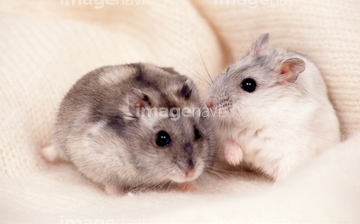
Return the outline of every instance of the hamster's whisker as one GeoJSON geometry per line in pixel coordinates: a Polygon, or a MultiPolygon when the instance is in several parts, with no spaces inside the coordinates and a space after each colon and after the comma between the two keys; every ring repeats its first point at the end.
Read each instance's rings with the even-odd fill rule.
{"type": "Polygon", "coordinates": [[[219,168],[213,167],[210,169],[216,169],[214,170],[226,173],[234,173],[232,174],[240,173],[237,171],[233,171],[219,168]]]}
{"type": "Polygon", "coordinates": [[[198,71],[188,64],[178,57],[177,56],[179,63],[180,61],[183,65],[187,66],[187,68],[191,69],[191,70],[196,73],[193,73],[193,74],[198,80],[202,81],[205,86],[203,87],[208,87],[212,84],[208,81],[210,80],[207,80],[206,76],[203,75],[198,71]]]}
{"type": "Polygon", "coordinates": [[[239,60],[244,48],[244,44],[242,44],[241,48],[237,57],[236,60],[237,62],[239,60]]]}
{"type": "Polygon", "coordinates": [[[227,177],[226,174],[222,174],[213,170],[209,170],[210,173],[213,174],[218,177],[222,179],[225,179],[227,177]]]}
{"type": "Polygon", "coordinates": [[[172,188],[175,183],[176,182],[171,181],[169,184],[167,189],[168,191],[172,189],[172,188]]]}
{"type": "Polygon", "coordinates": [[[199,54],[201,58],[202,64],[203,64],[208,76],[211,81],[212,84],[214,81],[211,76],[208,70],[204,60],[201,53],[199,46],[199,44],[197,41],[197,46],[199,54]]]}
{"type": "Polygon", "coordinates": [[[239,108],[234,107],[235,112],[240,116],[241,116],[241,114],[238,109],[239,108]]]}
{"type": "Polygon", "coordinates": [[[170,181],[165,184],[159,185],[160,189],[164,191],[170,191],[174,183],[174,182],[170,180],[170,181]]]}
{"type": "Polygon", "coordinates": [[[138,187],[135,187],[133,188],[126,193],[131,193],[138,192],[138,187]]]}
{"type": "Polygon", "coordinates": [[[208,182],[212,180],[212,175],[209,173],[203,173],[203,174],[199,176],[196,180],[197,182],[199,181],[204,182],[208,182]]]}
{"type": "Polygon", "coordinates": [[[205,83],[205,86],[203,86],[207,88],[211,86],[211,84],[204,76],[199,73],[195,74],[193,74],[197,79],[198,80],[202,82],[204,85],[205,83]]]}
{"type": "MultiPolygon", "coordinates": [[[[205,88],[208,88],[208,85],[203,83],[204,82],[194,82],[197,84],[205,88]]],[[[200,79],[199,78],[199,80],[200,80],[200,79]]]]}
{"type": "Polygon", "coordinates": [[[148,190],[148,188],[144,186],[143,185],[140,189],[141,192],[148,190]]]}
{"type": "Polygon", "coordinates": [[[196,83],[200,84],[204,87],[208,88],[208,87],[212,84],[208,82],[204,76],[197,72],[195,71],[197,70],[192,70],[196,72],[197,73],[193,73],[193,76],[196,77],[196,81],[195,79],[196,83]],[[199,82],[197,82],[198,79],[199,82]]]}

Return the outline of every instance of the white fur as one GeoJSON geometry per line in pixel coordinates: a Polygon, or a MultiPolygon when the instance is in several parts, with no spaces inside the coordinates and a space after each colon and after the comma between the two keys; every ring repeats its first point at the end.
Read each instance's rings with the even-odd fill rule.
{"type": "Polygon", "coordinates": [[[121,188],[121,181],[125,181],[133,169],[130,163],[125,148],[125,144],[121,138],[119,138],[114,134],[107,130],[105,122],[99,122],[91,126],[82,136],[80,141],[75,139],[72,143],[71,149],[72,159],[73,162],[81,172],[96,182],[103,184],[106,186],[111,185],[118,186],[115,188],[121,188]],[[123,171],[127,169],[127,173],[123,171]]]}
{"type": "MultiPolygon", "coordinates": [[[[241,94],[235,91],[231,109],[227,107],[218,109],[223,116],[214,116],[218,124],[218,134],[222,139],[224,146],[221,150],[225,155],[227,162],[234,165],[239,164],[244,156],[243,161],[251,164],[254,168],[258,169],[277,180],[285,178],[295,169],[330,146],[340,141],[340,134],[339,123],[334,110],[327,96],[326,87],[319,70],[310,60],[297,54],[283,50],[289,56],[303,59],[306,64],[306,69],[299,77],[294,84],[289,84],[279,93],[279,89],[273,88],[266,89],[266,96],[262,99],[254,99],[251,95],[241,94]],[[240,147],[229,147],[229,141],[235,141],[240,147]]],[[[210,95],[210,100],[223,92],[225,83],[223,75],[216,80],[210,95]]],[[[236,62],[233,66],[233,70],[246,64],[250,64],[250,57],[246,57],[243,61],[236,62]]]]}

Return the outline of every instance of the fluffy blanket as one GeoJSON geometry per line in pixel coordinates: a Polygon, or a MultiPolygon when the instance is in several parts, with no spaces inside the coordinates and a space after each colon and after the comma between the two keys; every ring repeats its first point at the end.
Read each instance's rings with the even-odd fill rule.
{"type": "Polygon", "coordinates": [[[360,223],[360,133],[355,133],[360,127],[360,37],[360,3],[356,0],[283,0],[255,1],[211,0],[207,1],[193,0],[162,1],[147,0],[0,0],[0,7],[0,171],[0,223],[7,223],[240,223],[360,223]],[[263,178],[247,172],[229,172],[205,176],[199,180],[199,189],[194,192],[180,192],[173,190],[143,192],[119,197],[106,195],[95,185],[83,177],[69,164],[49,165],[38,155],[41,148],[50,144],[56,111],[63,96],[76,80],[90,70],[105,65],[135,62],[148,62],[163,66],[169,66],[194,79],[204,96],[206,92],[207,71],[214,77],[246,50],[254,39],[264,32],[271,33],[271,44],[307,54],[320,68],[328,85],[330,98],[335,107],[340,120],[344,142],[330,149],[303,167],[286,181],[276,185],[263,178]]]}

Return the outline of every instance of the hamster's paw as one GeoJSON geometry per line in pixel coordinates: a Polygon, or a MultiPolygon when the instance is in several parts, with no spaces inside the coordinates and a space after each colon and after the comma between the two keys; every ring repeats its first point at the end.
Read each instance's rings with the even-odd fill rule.
{"type": "Polygon", "coordinates": [[[59,162],[61,159],[60,155],[56,148],[52,145],[46,147],[41,150],[41,154],[43,158],[47,161],[51,163],[59,162]]]}
{"type": "Polygon", "coordinates": [[[240,163],[243,159],[243,153],[239,145],[233,140],[227,140],[225,144],[225,150],[224,148],[225,158],[229,164],[234,165],[239,165],[240,163]]]}
{"type": "Polygon", "coordinates": [[[109,195],[124,195],[125,193],[124,189],[121,187],[117,185],[110,184],[106,184],[108,185],[105,185],[105,192],[109,195]]]}
{"type": "Polygon", "coordinates": [[[275,176],[274,177],[275,183],[277,184],[281,183],[285,180],[286,180],[290,173],[290,170],[289,169],[285,169],[282,168],[278,169],[278,170],[275,176]]]}
{"type": "Polygon", "coordinates": [[[182,183],[178,183],[177,185],[179,190],[184,191],[193,191],[197,190],[197,184],[194,182],[184,182],[182,183]]]}
{"type": "Polygon", "coordinates": [[[290,158],[284,159],[278,162],[278,165],[276,171],[273,175],[273,177],[276,183],[280,183],[287,179],[291,174],[303,161],[300,159],[293,157],[294,158],[290,158]]]}

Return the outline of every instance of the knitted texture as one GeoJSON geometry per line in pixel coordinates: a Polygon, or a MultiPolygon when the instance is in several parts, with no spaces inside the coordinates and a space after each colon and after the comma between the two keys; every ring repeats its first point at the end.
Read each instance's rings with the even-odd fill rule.
{"type": "Polygon", "coordinates": [[[0,122],[0,223],[66,223],[66,220],[86,218],[123,222],[128,221],[161,220],[165,222],[180,220],[186,222],[213,221],[217,223],[238,223],[259,220],[263,222],[340,221],[360,221],[356,215],[359,210],[360,169],[359,136],[353,138],[352,142],[341,145],[326,157],[313,161],[312,170],[304,168],[304,173],[294,177],[290,183],[269,189],[271,183],[266,179],[245,173],[228,173],[217,176],[206,176],[200,180],[199,190],[193,193],[184,193],[175,191],[142,193],[123,197],[107,196],[96,186],[83,177],[69,164],[49,165],[39,155],[39,150],[50,144],[57,110],[62,98],[73,84],[84,74],[100,66],[136,62],[148,62],[161,66],[174,67],[177,71],[194,79],[204,98],[209,79],[207,73],[214,77],[229,64],[245,53],[254,39],[261,34],[267,32],[271,34],[271,44],[307,54],[319,67],[323,74],[329,89],[329,95],[339,116],[344,139],[353,134],[360,128],[360,62],[360,3],[356,0],[331,0],[265,1],[258,1],[258,7],[252,4],[257,1],[183,0],[107,1],[103,8],[96,9],[96,1],[75,0],[76,5],[61,5],[67,0],[0,0],[0,122]],[[313,205],[314,214],[304,210],[309,203],[313,205]],[[230,210],[226,209],[226,200],[230,201],[230,210]],[[207,206],[205,200],[214,203],[207,206]],[[320,189],[342,189],[338,191],[320,189]],[[343,206],[334,212],[339,204],[343,206]],[[322,174],[329,179],[321,179],[322,174]],[[295,186],[305,186],[301,190],[295,186]],[[310,176],[309,182],[305,174],[310,176]],[[281,190],[287,193],[281,195],[281,190]]]}

